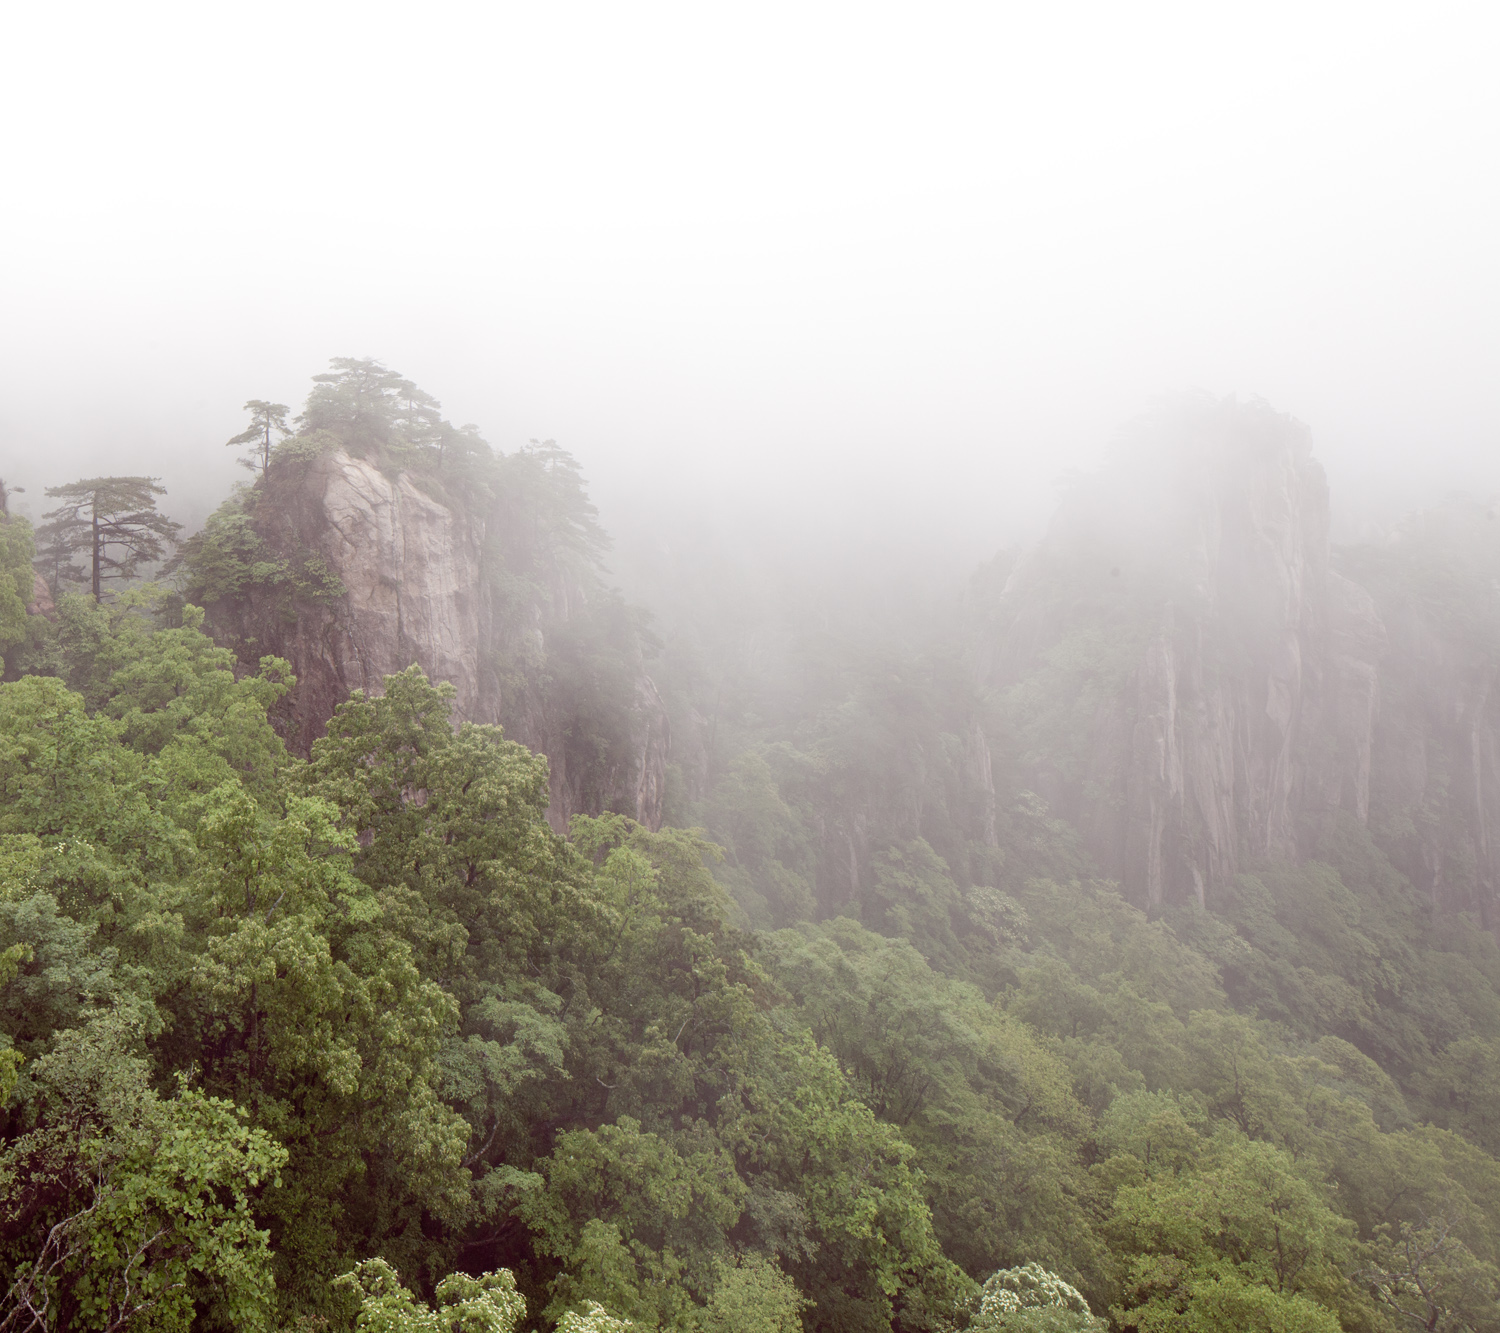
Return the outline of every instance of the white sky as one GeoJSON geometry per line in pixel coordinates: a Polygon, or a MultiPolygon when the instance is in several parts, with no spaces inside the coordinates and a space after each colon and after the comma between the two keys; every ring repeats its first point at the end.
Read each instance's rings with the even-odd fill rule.
{"type": "Polygon", "coordinates": [[[502,449],[550,435],[579,457],[609,518],[643,495],[787,509],[803,518],[878,535],[892,515],[979,553],[1036,529],[1063,468],[1088,464],[1120,423],[1158,394],[1190,388],[1261,395],[1310,423],[1345,514],[1390,508],[1458,487],[1500,489],[1500,11],[1491,4],[713,4],[20,4],[0,9],[0,475],[26,485],[36,513],[42,486],[101,471],[162,473],[184,518],[203,512],[237,475],[222,444],[251,396],[298,404],[330,355],[375,355],[416,380],[502,449]]]}

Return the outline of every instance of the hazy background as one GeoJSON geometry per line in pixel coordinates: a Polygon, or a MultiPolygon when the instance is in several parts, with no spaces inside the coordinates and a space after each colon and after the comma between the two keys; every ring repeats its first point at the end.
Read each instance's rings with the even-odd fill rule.
{"type": "Polygon", "coordinates": [[[38,4],[6,6],[0,34],[4,182],[0,202],[0,471],[36,515],[44,486],[103,471],[162,474],[176,515],[197,522],[238,474],[222,441],[240,428],[247,397],[298,404],[330,355],[374,355],[414,379],[501,449],[551,436],[581,459],[610,527],[670,526],[674,515],[822,534],[853,551],[868,538],[968,561],[1037,531],[1064,469],[1085,465],[1152,396],[1192,388],[1265,397],[1311,424],[1345,528],[1445,491],[1500,489],[1499,20],[1490,4],[1201,4],[1185,4],[38,4]]]}

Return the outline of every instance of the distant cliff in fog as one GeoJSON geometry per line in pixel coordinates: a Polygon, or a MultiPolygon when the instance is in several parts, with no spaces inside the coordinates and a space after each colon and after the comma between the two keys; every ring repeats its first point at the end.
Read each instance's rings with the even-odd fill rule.
{"type": "Polygon", "coordinates": [[[984,677],[999,694],[1007,742],[1033,787],[1080,830],[1095,858],[1144,906],[1204,899],[1251,862],[1307,857],[1331,817],[1365,823],[1434,902],[1494,919],[1497,747],[1495,593],[1481,547],[1497,543],[1496,525],[1476,506],[1420,521],[1382,547],[1331,552],[1328,486],[1304,426],[1264,405],[1201,401],[1143,421],[1098,474],[1077,485],[1061,506],[1046,538],[1013,572],[984,635],[984,677]]]}

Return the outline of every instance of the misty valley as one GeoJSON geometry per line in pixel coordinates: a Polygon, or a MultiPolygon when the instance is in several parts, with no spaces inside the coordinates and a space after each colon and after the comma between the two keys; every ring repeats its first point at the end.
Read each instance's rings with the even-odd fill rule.
{"type": "Polygon", "coordinates": [[[1333,540],[1336,505],[1306,427],[1262,401],[1174,398],[1128,425],[1103,465],[1070,481],[1043,536],[953,580],[935,570],[894,581],[859,555],[824,563],[768,534],[736,544],[685,515],[602,521],[577,460],[551,440],[504,454],[378,360],[336,358],[300,408],[254,399],[237,437],[248,478],[190,533],[151,476],[85,477],[20,501],[0,494],[0,1333],[140,1329],[642,1333],[1125,1333],[1500,1333],[1500,529],[1495,503],[1457,496],[1354,543],[1333,540]]]}

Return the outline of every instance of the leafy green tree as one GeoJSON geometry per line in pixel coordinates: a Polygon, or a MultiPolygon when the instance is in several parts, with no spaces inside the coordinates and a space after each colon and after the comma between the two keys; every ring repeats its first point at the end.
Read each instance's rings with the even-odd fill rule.
{"type": "Polygon", "coordinates": [[[540,1249],[561,1261],[563,1272],[553,1285],[552,1318],[585,1298],[598,1298],[629,1316],[673,1325],[685,1318],[690,1307],[687,1281],[706,1288],[708,1273],[693,1274],[693,1251],[714,1235],[723,1237],[741,1214],[745,1188],[734,1169],[733,1156],[707,1134],[681,1137],[682,1151],[661,1135],[646,1133],[628,1116],[594,1131],[570,1131],[560,1136],[553,1154],[538,1164],[546,1187],[529,1190],[519,1209],[540,1249]]]}
{"type": "MultiPolygon", "coordinates": [[[[19,1078],[19,1069],[24,1060],[23,1054],[14,1047],[12,1035],[8,1032],[0,1032],[0,1105],[8,1102],[19,1078]]],[[[0,951],[0,996],[4,993],[17,974],[22,964],[28,962],[32,956],[30,946],[23,943],[15,943],[0,951]]]]}
{"type": "Polygon", "coordinates": [[[0,833],[85,836],[101,831],[113,820],[113,832],[120,836],[143,810],[130,791],[145,761],[118,744],[120,726],[105,716],[87,714],[83,699],[55,677],[27,677],[0,687],[0,778],[6,798],[0,809],[0,833]]]}
{"type": "Polygon", "coordinates": [[[599,524],[596,507],[589,499],[578,462],[551,439],[532,442],[498,461],[497,500],[506,520],[502,530],[508,566],[522,576],[544,575],[551,566],[575,572],[592,572],[609,545],[609,538],[599,524]]]}
{"type": "Polygon", "coordinates": [[[846,918],[772,935],[764,945],[767,962],[800,1019],[837,1058],[853,1088],[877,1116],[900,1127],[926,1177],[935,1227],[947,1254],[971,1272],[999,1258],[1023,1258],[1028,1248],[1054,1264],[1102,1271],[1103,1255],[1090,1237],[1089,1190],[1082,1160],[1090,1119],[1073,1095],[1068,1070],[1023,1024],[968,986],[937,973],[910,944],[876,935],[846,918]]]}
{"type": "Polygon", "coordinates": [[[1110,1312],[1119,1327],[1147,1331],[1186,1327],[1196,1330],[1251,1330],[1271,1326],[1295,1330],[1337,1330],[1340,1320],[1330,1307],[1347,1295],[1343,1267],[1352,1253],[1353,1225],[1333,1211],[1324,1190],[1309,1180],[1283,1149],[1247,1138],[1226,1126],[1216,1134],[1197,1171],[1168,1172],[1117,1190],[1110,1227],[1120,1254],[1127,1257],[1123,1300],[1110,1312]]]}
{"type": "Polygon", "coordinates": [[[711,1296],[698,1318],[697,1326],[701,1333],[740,1333],[753,1328],[758,1333],[802,1333],[801,1312],[811,1304],[772,1260],[760,1255],[751,1255],[717,1265],[717,1279],[711,1296]]]}
{"type": "Polygon", "coordinates": [[[441,403],[412,382],[403,378],[394,386],[392,424],[399,438],[411,445],[432,447],[441,456],[445,423],[440,414],[441,403]]]}
{"type": "Polygon", "coordinates": [[[234,776],[256,797],[273,797],[279,789],[278,777],[288,761],[284,744],[269,723],[267,713],[296,683],[284,659],[264,657],[256,674],[237,673],[234,653],[216,645],[202,630],[204,612],[190,604],[182,609],[182,625],[154,633],[129,648],[101,691],[104,712],[122,722],[121,741],[133,750],[158,759],[157,770],[171,768],[173,798],[186,798],[191,790],[200,794],[234,776]]]}
{"type": "Polygon", "coordinates": [[[383,905],[349,870],[352,835],[337,827],[337,809],[317,797],[289,795],[283,811],[265,810],[238,784],[225,783],[206,799],[196,837],[202,852],[186,906],[205,936],[186,991],[173,1000],[181,1030],[195,1034],[195,1043],[176,1057],[200,1063],[205,1087],[231,1097],[286,1146],[290,1156],[285,1188],[265,1204],[278,1255],[278,1285],[292,1309],[319,1310],[327,1301],[323,1272],[377,1245],[407,1266],[423,1247],[420,1218],[449,1225],[462,1221],[468,1202],[468,1177],[461,1164],[466,1125],[437,1095],[439,1054],[458,1017],[456,1003],[439,985],[423,979],[407,943],[383,928],[383,905]]]}
{"type": "Polygon", "coordinates": [[[1450,1043],[1432,1067],[1432,1081],[1441,1092],[1435,1099],[1441,1108],[1444,1121],[1492,1154],[1500,1150],[1500,1040],[1470,1033],[1450,1043]]]}
{"type": "Polygon", "coordinates": [[[255,518],[277,503],[264,489],[242,485],[207,520],[202,530],[184,539],[174,563],[185,573],[182,589],[185,600],[224,612],[234,607],[241,598],[259,595],[271,615],[295,616],[300,608],[333,606],[345,595],[346,590],[321,553],[296,541],[274,549],[257,529],[255,518]]]}
{"type": "Polygon", "coordinates": [[[783,799],[770,766],[761,754],[751,751],[736,758],[714,788],[707,815],[710,832],[726,849],[729,863],[718,873],[754,926],[767,929],[813,918],[815,902],[810,876],[814,868],[810,833],[799,813],[783,799]]]}
{"type": "MultiPolygon", "coordinates": [[[[29,619],[26,608],[32,599],[35,544],[30,524],[18,516],[12,516],[0,509],[0,654],[27,641],[30,632],[29,619]]],[[[0,671],[4,670],[4,660],[0,657],[0,671]]]]}
{"type": "Polygon", "coordinates": [[[181,526],[156,511],[156,497],[167,493],[152,477],[95,477],[45,490],[47,495],[63,502],[43,516],[47,520],[38,531],[42,555],[60,581],[86,582],[95,601],[100,601],[104,579],[133,579],[141,564],[161,561],[175,541],[181,526]],[[82,570],[72,562],[80,554],[86,561],[82,570]]]}
{"type": "Polygon", "coordinates": [[[1172,1177],[1196,1164],[1205,1146],[1200,1130],[1207,1118],[1194,1100],[1164,1091],[1139,1091],[1117,1097],[1100,1118],[1095,1139],[1114,1174],[1129,1177],[1172,1177]]]}
{"type": "Polygon", "coordinates": [[[297,422],[306,431],[331,430],[350,444],[367,446],[389,443],[402,394],[409,384],[399,373],[370,358],[335,357],[330,360],[331,370],[313,377],[314,387],[297,422]]]}
{"type": "Polygon", "coordinates": [[[524,914],[545,911],[553,880],[571,865],[556,837],[547,831],[544,815],[548,798],[545,760],[504,739],[498,728],[466,724],[455,731],[450,720],[453,686],[431,684],[417,666],[387,678],[384,693],[372,698],[358,691],[338,709],[298,780],[306,790],[336,804],[360,842],[353,864],[361,879],[388,896],[393,926],[397,921],[431,974],[446,974],[468,1000],[468,981],[481,969],[493,977],[532,942],[515,933],[538,928],[524,914]]]}
{"type": "Polygon", "coordinates": [[[466,498],[489,497],[494,476],[493,455],[474,424],[456,427],[441,416],[441,403],[410,380],[376,360],[365,358],[332,358],[329,372],[313,377],[314,386],[298,419],[299,439],[312,444],[320,440],[332,441],[360,456],[368,456],[399,467],[414,466],[435,467],[452,486],[467,486],[473,492],[466,498]]]}
{"type": "Polygon", "coordinates": [[[27,892],[18,884],[0,900],[0,943],[11,960],[9,983],[0,992],[0,1019],[7,1037],[27,1053],[45,1051],[54,1033],[84,1020],[98,1005],[109,1002],[119,992],[118,949],[100,943],[97,922],[76,920],[63,910],[53,893],[42,891],[27,892]]]}
{"type": "Polygon", "coordinates": [[[1379,1225],[1369,1249],[1369,1262],[1358,1275],[1368,1286],[1378,1303],[1396,1316],[1402,1327],[1413,1327],[1433,1333],[1449,1333],[1500,1326],[1500,1269],[1477,1258],[1462,1240],[1456,1216],[1451,1214],[1414,1225],[1406,1222],[1379,1225]]]}
{"type": "Polygon", "coordinates": [[[787,1270],[817,1307],[807,1316],[812,1324],[874,1332],[888,1328],[899,1311],[904,1325],[923,1329],[934,1318],[950,1317],[972,1292],[972,1284],[942,1255],[925,1197],[925,1179],[914,1163],[915,1152],[894,1127],[881,1123],[849,1089],[833,1057],[809,1038],[774,1053],[775,1067],[760,1072],[742,1094],[743,1105],[723,1130],[739,1147],[745,1166],[761,1178],[761,1187],[791,1193],[802,1200],[809,1248],[786,1255],[787,1270]]]}
{"type": "Polygon", "coordinates": [[[286,423],[288,406],[263,400],[250,400],[244,404],[244,410],[252,414],[249,426],[226,442],[226,447],[250,447],[250,456],[238,461],[251,472],[259,469],[262,478],[268,473],[270,459],[276,438],[284,438],[293,433],[286,423]]]}
{"type": "Polygon", "coordinates": [[[865,923],[882,934],[910,941],[931,963],[952,972],[962,953],[956,931],[963,919],[963,897],[949,875],[949,867],[924,840],[918,839],[901,846],[889,847],[872,858],[870,885],[865,891],[861,912],[865,923]]]}
{"type": "Polygon", "coordinates": [[[254,1225],[253,1196],[277,1185],[287,1154],[261,1130],[249,1128],[234,1106],[181,1085],[175,1098],[162,1101],[149,1085],[145,1063],[129,1050],[140,1029],[126,1010],[101,1013],[82,1028],[69,1030],[30,1070],[35,1128],[13,1140],[0,1155],[0,1249],[8,1288],[0,1312],[0,1328],[68,1327],[109,1331],[140,1326],[185,1330],[193,1324],[195,1306],[240,1329],[272,1329],[272,1277],[267,1233],[254,1225]]]}

